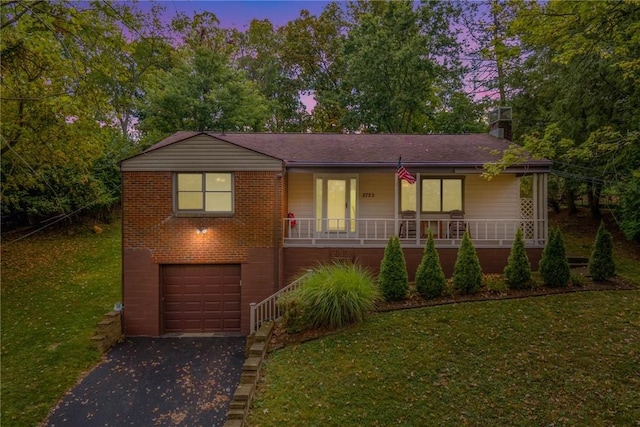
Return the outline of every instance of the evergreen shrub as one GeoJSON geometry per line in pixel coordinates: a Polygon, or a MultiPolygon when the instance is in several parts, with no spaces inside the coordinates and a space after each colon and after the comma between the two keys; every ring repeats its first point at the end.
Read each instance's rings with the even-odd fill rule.
{"type": "Polygon", "coordinates": [[[453,276],[452,276],[454,287],[463,294],[475,294],[481,286],[482,282],[482,271],[476,250],[469,235],[468,231],[465,231],[454,267],[453,276]]]}
{"type": "Polygon", "coordinates": [[[507,265],[504,270],[504,275],[509,288],[514,289],[523,289],[531,282],[531,266],[526,253],[522,230],[518,228],[513,245],[510,252],[507,265]]]}
{"type": "Polygon", "coordinates": [[[405,299],[408,291],[408,275],[404,256],[398,236],[391,236],[385,249],[378,277],[378,285],[383,297],[386,301],[396,301],[405,299]]]}
{"type": "Polygon", "coordinates": [[[601,222],[597,232],[592,252],[589,260],[588,267],[589,272],[595,281],[602,281],[608,278],[615,276],[615,263],[613,257],[613,240],[612,236],[607,230],[603,222],[601,222]]]}
{"type": "Polygon", "coordinates": [[[545,285],[556,287],[564,287],[568,285],[570,278],[570,269],[566,255],[565,248],[561,232],[558,227],[550,229],[549,240],[543,251],[540,263],[540,274],[545,285]]]}
{"type": "Polygon", "coordinates": [[[439,256],[435,244],[431,230],[429,230],[428,238],[426,243],[421,262],[416,271],[415,281],[418,292],[426,299],[431,299],[440,297],[446,285],[446,279],[440,263],[439,256]]]}

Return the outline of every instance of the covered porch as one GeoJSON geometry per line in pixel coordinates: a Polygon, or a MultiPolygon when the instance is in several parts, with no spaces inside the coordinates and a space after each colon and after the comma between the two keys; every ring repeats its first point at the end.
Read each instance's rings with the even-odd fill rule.
{"type": "Polygon", "coordinates": [[[397,179],[394,174],[363,174],[343,176],[336,174],[290,174],[288,204],[291,214],[282,220],[283,247],[385,247],[390,236],[399,236],[404,247],[424,247],[429,231],[433,235],[437,247],[458,247],[465,230],[469,233],[476,247],[495,248],[511,248],[518,228],[523,231],[526,245],[529,249],[545,247],[548,234],[547,197],[547,173],[535,173],[529,176],[527,184],[531,197],[520,197],[521,175],[508,173],[488,182],[476,174],[450,175],[445,179],[429,174],[417,173],[417,182],[411,185],[397,179]],[[301,212],[300,217],[292,212],[301,212]],[[304,187],[313,191],[305,192],[304,187]]]}

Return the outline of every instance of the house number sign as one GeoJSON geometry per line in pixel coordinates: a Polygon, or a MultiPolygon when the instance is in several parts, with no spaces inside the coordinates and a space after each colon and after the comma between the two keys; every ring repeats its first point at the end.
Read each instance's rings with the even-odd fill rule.
{"type": "Polygon", "coordinates": [[[362,192],[362,197],[365,198],[372,198],[374,197],[374,193],[372,192],[364,192],[363,194],[362,192]]]}

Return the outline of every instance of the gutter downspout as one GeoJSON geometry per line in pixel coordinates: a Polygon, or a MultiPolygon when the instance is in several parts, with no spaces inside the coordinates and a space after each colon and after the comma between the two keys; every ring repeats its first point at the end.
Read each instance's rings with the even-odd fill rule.
{"type": "Polygon", "coordinates": [[[274,255],[274,293],[280,289],[280,273],[281,265],[279,241],[283,234],[280,226],[282,218],[280,194],[282,187],[282,181],[286,173],[286,167],[285,162],[283,162],[281,172],[277,174],[274,180],[275,201],[274,218],[274,228],[273,226],[274,233],[273,237],[274,255]]]}

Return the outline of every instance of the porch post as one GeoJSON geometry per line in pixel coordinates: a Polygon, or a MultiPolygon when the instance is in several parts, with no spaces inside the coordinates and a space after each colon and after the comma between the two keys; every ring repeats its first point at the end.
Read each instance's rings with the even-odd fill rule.
{"type": "Polygon", "coordinates": [[[398,174],[394,172],[394,182],[395,180],[394,189],[394,229],[391,235],[397,235],[399,228],[398,218],[399,204],[399,183],[398,174]]]}
{"type": "Polygon", "coordinates": [[[533,182],[532,197],[533,197],[532,204],[533,211],[532,218],[534,222],[533,225],[533,238],[535,242],[539,239],[538,224],[538,202],[539,198],[538,189],[538,182],[539,174],[534,173],[533,178],[533,182]]]}
{"type": "Polygon", "coordinates": [[[541,206],[542,210],[542,227],[543,225],[542,237],[546,245],[548,237],[548,209],[547,205],[548,195],[548,175],[549,174],[545,173],[541,175],[542,181],[542,185],[543,189],[542,194],[543,198],[541,206]]]}
{"type": "Polygon", "coordinates": [[[421,174],[416,172],[416,208],[415,206],[416,214],[416,244],[420,245],[420,241],[422,232],[421,215],[421,178],[420,180],[421,174]]]}

